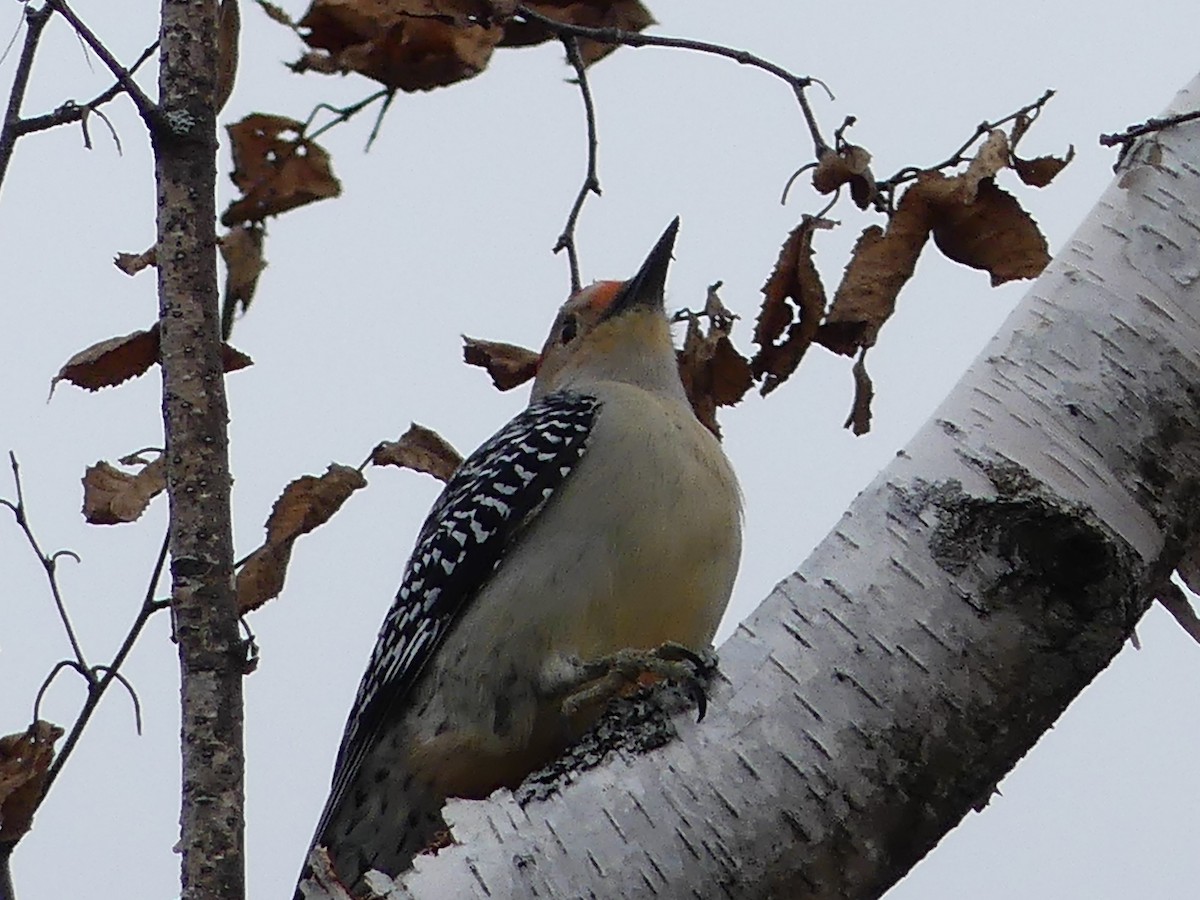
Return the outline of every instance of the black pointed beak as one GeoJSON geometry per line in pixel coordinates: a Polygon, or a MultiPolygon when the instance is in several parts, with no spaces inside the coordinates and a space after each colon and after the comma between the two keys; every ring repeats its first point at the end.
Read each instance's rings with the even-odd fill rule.
{"type": "Polygon", "coordinates": [[[638,272],[625,283],[618,295],[609,306],[605,318],[619,315],[626,311],[639,307],[663,309],[665,284],[680,220],[677,216],[668,226],[651,250],[638,272]]]}

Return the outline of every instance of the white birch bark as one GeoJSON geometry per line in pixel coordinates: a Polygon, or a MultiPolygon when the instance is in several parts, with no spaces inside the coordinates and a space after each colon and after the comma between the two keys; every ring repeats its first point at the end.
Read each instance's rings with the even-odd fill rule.
{"type": "MultiPolygon", "coordinates": [[[[878,897],[978,803],[1115,655],[1200,524],[1200,122],[1145,138],[1092,213],[912,444],[862,493],[801,569],[781,583],[720,650],[725,683],[713,690],[706,721],[676,720],[682,738],[657,751],[586,772],[561,795],[521,807],[507,793],[482,802],[454,802],[447,810],[458,844],[425,858],[399,882],[393,896],[426,898],[723,897],[878,897]]],[[[1178,95],[1167,114],[1200,107],[1199,77],[1178,95]]]]}

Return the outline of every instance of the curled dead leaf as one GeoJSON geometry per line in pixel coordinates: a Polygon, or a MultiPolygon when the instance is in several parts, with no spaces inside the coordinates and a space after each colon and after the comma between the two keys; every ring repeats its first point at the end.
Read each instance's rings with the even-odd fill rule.
{"type": "Polygon", "coordinates": [[[156,255],[156,246],[152,246],[141,254],[134,254],[122,252],[116,254],[113,261],[115,266],[126,274],[132,276],[144,269],[157,264],[156,255]]]}
{"type": "Polygon", "coordinates": [[[824,322],[819,328],[816,340],[834,352],[849,356],[874,344],[880,328],[892,314],[899,291],[913,274],[917,260],[929,234],[930,214],[925,198],[909,189],[901,199],[885,231],[877,226],[871,226],[864,230],[853,251],[824,322]]]}
{"type": "Polygon", "coordinates": [[[830,194],[843,184],[849,184],[853,201],[861,209],[866,209],[876,195],[876,182],[870,167],[871,154],[865,148],[844,142],[837,150],[826,148],[820,155],[812,180],[813,186],[819,193],[830,194]]]}
{"type": "Polygon", "coordinates": [[[467,0],[392,0],[386,3],[371,3],[360,0],[314,0],[299,23],[306,43],[327,58],[325,62],[306,68],[328,67],[341,72],[356,71],[386,86],[408,92],[427,90],[473,77],[485,68],[505,29],[491,22],[492,9],[489,3],[467,0]]]}
{"type": "Polygon", "coordinates": [[[801,223],[790,233],[781,250],[774,270],[762,289],[764,297],[756,323],[753,341],[759,348],[750,363],[754,378],[762,381],[761,394],[767,395],[790,377],[815,337],[826,307],[826,293],[813,259],[812,239],[816,229],[830,229],[836,224],[829,220],[805,216],[801,223]],[[786,330],[786,337],[781,344],[777,342],[786,330]]]}
{"type": "Polygon", "coordinates": [[[123,472],[105,461],[100,461],[86,470],[82,480],[84,491],[82,514],[89,524],[108,525],[132,522],[138,519],[148,506],[151,500],[166,488],[166,468],[164,458],[160,455],[150,463],[142,463],[142,469],[135,473],[123,472]]]}
{"type": "Polygon", "coordinates": [[[1047,186],[1075,157],[1075,147],[1070,144],[1066,156],[1061,158],[1050,155],[1042,156],[1027,160],[1020,158],[1013,154],[1012,167],[1024,183],[1030,186],[1039,188],[1047,186]]]}
{"type": "MultiPolygon", "coordinates": [[[[640,32],[657,22],[640,0],[533,0],[523,4],[534,12],[563,23],[595,28],[616,28],[623,31],[640,32]]],[[[500,46],[517,47],[539,44],[555,37],[550,31],[535,21],[507,20],[500,46]]],[[[591,65],[614,51],[618,45],[589,40],[579,40],[580,55],[585,65],[591,65]]]]}
{"type": "Polygon", "coordinates": [[[0,843],[14,843],[30,830],[34,814],[42,799],[45,782],[54,754],[53,745],[64,733],[62,728],[45,721],[39,721],[25,731],[0,737],[0,843]]]}
{"type": "MultiPolygon", "coordinates": [[[[59,382],[64,380],[82,388],[93,391],[118,384],[144,373],[160,359],[159,328],[157,323],[149,329],[99,342],[77,353],[66,362],[51,382],[50,391],[51,397],[59,382]]],[[[222,359],[224,371],[228,373],[252,365],[253,359],[228,344],[222,344],[222,359]]]]}
{"type": "Polygon", "coordinates": [[[328,521],[354,492],[366,486],[366,480],[358,469],[332,463],[322,476],[303,476],[288,484],[275,503],[266,524],[267,535],[264,544],[252,553],[238,571],[236,581],[236,593],[239,612],[243,614],[257,608],[279,594],[282,590],[293,545],[298,537],[313,530],[328,521]]]}
{"type": "Polygon", "coordinates": [[[396,441],[382,442],[375,447],[370,456],[371,463],[378,466],[391,465],[429,474],[444,483],[448,481],[461,463],[463,458],[453,446],[434,431],[413,422],[407,431],[396,441]]]}
{"type": "MultiPolygon", "coordinates": [[[[1050,261],[1047,242],[1034,221],[1014,196],[999,188],[991,178],[978,183],[971,203],[937,202],[932,204],[932,234],[937,247],[949,258],[964,265],[989,272],[993,287],[1011,280],[1037,277],[1050,261]]],[[[912,190],[920,190],[923,184],[935,184],[938,177],[935,172],[929,179],[922,179],[912,190]]]]}
{"type": "Polygon", "coordinates": [[[464,360],[467,364],[485,368],[497,388],[502,391],[507,391],[533,378],[537,371],[540,354],[528,349],[515,345],[472,338],[463,334],[464,348],[464,360]]]}
{"type": "Polygon", "coordinates": [[[328,154],[321,146],[302,136],[303,124],[287,117],[255,113],[228,127],[234,166],[231,178],[244,195],[231,204],[221,217],[222,223],[229,227],[242,222],[255,222],[317,200],[339,196],[341,189],[340,183],[332,173],[328,154]]]}
{"type": "Polygon", "coordinates": [[[958,195],[954,198],[964,203],[973,202],[978,187],[984,180],[993,178],[997,173],[1008,166],[1010,157],[1008,138],[1003,131],[994,128],[980,146],[965,172],[946,180],[946,186],[958,195]]]}
{"type": "Polygon", "coordinates": [[[735,317],[723,304],[718,294],[721,282],[709,286],[704,310],[699,313],[684,312],[679,315],[688,322],[683,348],[676,352],[680,377],[697,418],[719,439],[722,435],[716,419],[716,407],[734,405],[740,401],[753,384],[751,365],[734,347],[729,336],[735,317]],[[701,324],[702,319],[707,319],[707,327],[701,324]]]}
{"type": "Polygon", "coordinates": [[[220,239],[220,251],[226,267],[226,276],[222,311],[223,333],[228,334],[230,330],[223,324],[232,322],[235,312],[245,313],[251,303],[259,276],[266,266],[263,252],[264,230],[254,225],[245,224],[234,227],[220,239]]]}

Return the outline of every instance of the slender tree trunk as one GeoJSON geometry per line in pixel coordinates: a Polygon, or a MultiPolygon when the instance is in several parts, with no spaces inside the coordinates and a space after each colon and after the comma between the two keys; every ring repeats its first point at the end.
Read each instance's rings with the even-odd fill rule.
{"type": "Polygon", "coordinates": [[[215,256],[215,30],[216,0],[163,0],[161,32],[160,109],[155,137],[161,349],[171,526],[170,540],[174,622],[180,657],[182,708],[182,801],[181,814],[182,898],[236,900],[244,895],[243,840],[242,659],[233,584],[226,404],[223,380],[215,256]]]}
{"type": "MultiPolygon", "coordinates": [[[[724,684],[713,691],[705,722],[676,721],[683,738],[655,752],[584,774],[559,796],[521,808],[510,796],[453,804],[446,810],[458,845],[419,859],[393,896],[429,898],[619,897],[866,898],[882,895],[979,803],[1121,648],[1148,603],[1200,530],[1200,164],[1200,123],[1194,122],[1145,138],[1093,212],[929,423],[854,504],[800,570],[785,579],[721,650],[724,684]]],[[[1178,96],[1169,113],[1200,107],[1200,77],[1178,96]]]]}

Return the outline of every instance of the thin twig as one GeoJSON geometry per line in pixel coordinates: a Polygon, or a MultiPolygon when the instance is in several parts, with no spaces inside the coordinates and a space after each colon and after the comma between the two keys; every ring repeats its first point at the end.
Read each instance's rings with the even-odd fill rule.
{"type": "Polygon", "coordinates": [[[386,96],[374,123],[363,152],[369,152],[379,134],[384,118],[390,107],[395,97],[396,91],[393,89],[388,91],[386,96]]]}
{"type": "MultiPolygon", "coordinates": [[[[302,137],[308,140],[313,140],[332,128],[347,121],[378,100],[389,97],[395,92],[389,88],[384,88],[347,107],[337,107],[324,103],[317,104],[305,122],[302,131],[302,137]],[[320,111],[325,111],[333,114],[335,118],[309,133],[309,129],[320,111]]],[[[385,109],[391,103],[389,99],[385,103],[385,109]]]]}
{"type": "Polygon", "coordinates": [[[142,718],[140,700],[138,694],[129,680],[116,669],[103,665],[94,666],[93,672],[98,673],[109,674],[125,688],[132,701],[135,719],[135,728],[138,735],[142,735],[142,718]]]}
{"type": "Polygon", "coordinates": [[[1124,164],[1138,137],[1193,120],[1200,119],[1200,109],[1167,117],[1151,118],[1139,125],[1130,126],[1123,132],[1101,134],[1098,139],[1100,144],[1107,147],[1120,146],[1117,159],[1113,166],[1114,171],[1119,170],[1124,164]]]}
{"type": "Polygon", "coordinates": [[[52,8],[65,18],[84,42],[90,47],[105,64],[130,97],[148,128],[153,133],[156,128],[157,106],[142,90],[129,71],[124,68],[101,41],[75,13],[64,0],[46,0],[47,7],[52,8]]]}
{"type": "Polygon", "coordinates": [[[985,121],[979,124],[971,136],[966,140],[944,161],[924,168],[910,167],[902,168],[888,179],[877,182],[877,187],[881,193],[891,193],[901,184],[916,178],[923,172],[947,169],[969,161],[970,157],[965,155],[977,141],[995,129],[1026,116],[1035,120],[1045,105],[1055,94],[1055,90],[1047,90],[1039,99],[994,122],[985,121]]]}
{"type": "Polygon", "coordinates": [[[20,120],[20,109],[23,102],[31,72],[34,58],[43,29],[55,10],[48,4],[36,10],[28,6],[25,9],[26,33],[21,55],[16,70],[2,127],[0,131],[0,185],[2,185],[18,134],[15,129],[20,120]]]}
{"type": "MultiPolygon", "coordinates": [[[[79,121],[90,111],[98,112],[98,108],[116,98],[123,90],[122,84],[118,81],[87,103],[77,104],[72,101],[67,101],[51,112],[43,115],[20,119],[15,126],[15,133],[17,137],[79,121]]],[[[151,57],[158,47],[158,41],[156,40],[146,48],[130,68],[128,73],[133,74],[151,57]]]]}
{"type": "MultiPolygon", "coordinates": [[[[150,617],[157,611],[169,605],[156,600],[154,594],[163,572],[168,550],[168,535],[165,535],[150,577],[141,607],[122,644],[109,664],[97,667],[96,671],[103,671],[103,675],[89,690],[88,696],[76,720],[48,771],[43,793],[47,793],[68,759],[109,685],[115,680],[119,680],[133,693],[128,681],[118,674],[120,669],[150,617]]],[[[135,716],[140,733],[141,721],[140,706],[134,694],[135,716]]]]}
{"type": "Polygon", "coordinates": [[[723,57],[769,73],[791,86],[804,114],[818,156],[829,145],[823,138],[804,92],[811,84],[819,84],[832,98],[832,94],[824,83],[812,77],[798,76],[778,65],[747,51],[703,41],[633,32],[613,27],[594,28],[563,22],[550,18],[524,6],[517,6],[516,14],[529,21],[536,22],[560,38],[568,36],[592,40],[602,43],[634,47],[651,46],[690,50],[723,57]]]}
{"type": "Polygon", "coordinates": [[[564,228],[553,249],[554,254],[566,249],[569,263],[572,293],[578,292],[581,287],[581,280],[575,236],[576,225],[587,196],[591,193],[602,195],[597,172],[597,156],[598,144],[594,105],[584,63],[579,50],[577,37],[564,35],[562,39],[568,60],[575,70],[585,109],[588,145],[587,172],[568,215],[564,228]]]}
{"type": "Polygon", "coordinates": [[[1099,143],[1103,146],[1115,146],[1119,144],[1125,144],[1140,136],[1200,118],[1200,109],[1167,117],[1147,119],[1144,123],[1128,127],[1124,132],[1100,134],[1099,143]]]}
{"type": "Polygon", "coordinates": [[[36,724],[41,718],[41,703],[45,694],[59,673],[65,668],[71,668],[75,670],[90,683],[88,671],[81,669],[76,660],[64,659],[56,663],[41,685],[35,697],[32,716],[32,723],[36,724]]]}
{"type": "Polygon", "coordinates": [[[9,456],[16,490],[16,503],[6,500],[0,499],[0,503],[13,511],[18,525],[24,533],[29,544],[45,571],[51,592],[53,598],[73,652],[78,669],[91,684],[95,681],[83,653],[81,646],[69,617],[57,580],[56,572],[57,560],[60,555],[68,555],[78,561],[78,556],[71,551],[58,551],[52,555],[47,555],[42,549],[29,524],[23,493],[19,465],[14,453],[10,452],[9,456]]]}

